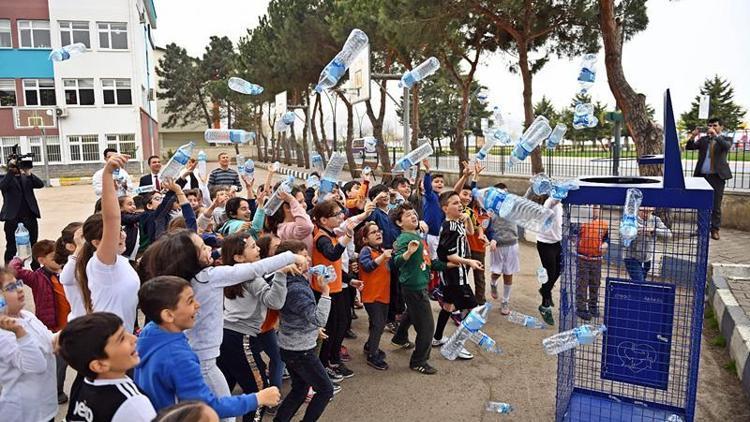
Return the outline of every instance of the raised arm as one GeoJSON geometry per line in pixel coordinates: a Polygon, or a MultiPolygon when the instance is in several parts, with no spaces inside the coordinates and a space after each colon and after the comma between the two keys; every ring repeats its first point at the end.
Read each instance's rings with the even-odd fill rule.
{"type": "Polygon", "coordinates": [[[22,325],[14,318],[3,315],[0,315],[0,329],[7,331],[0,334],[0,348],[3,352],[0,355],[0,369],[7,371],[9,368],[15,368],[23,373],[30,374],[40,374],[45,372],[47,368],[47,362],[37,341],[32,338],[26,331],[22,325]]]}
{"type": "Polygon", "coordinates": [[[255,262],[211,267],[204,270],[207,274],[208,280],[212,287],[217,288],[221,288],[241,283],[278,270],[290,264],[297,263],[308,262],[305,258],[288,251],[281,254],[266,258],[255,262]]]}
{"type": "Polygon", "coordinates": [[[113,173],[116,168],[123,168],[129,159],[129,155],[115,154],[109,158],[102,173],[102,197],[101,197],[103,229],[102,237],[99,245],[96,250],[97,259],[106,265],[114,265],[119,254],[119,245],[121,233],[121,215],[113,178],[113,173]]]}

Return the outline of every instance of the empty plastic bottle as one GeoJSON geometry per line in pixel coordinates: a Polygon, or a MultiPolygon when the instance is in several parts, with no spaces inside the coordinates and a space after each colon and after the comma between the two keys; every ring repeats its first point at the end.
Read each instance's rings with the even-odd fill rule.
{"type": "Polygon", "coordinates": [[[596,54],[585,54],[582,61],[578,78],[579,93],[584,94],[588,92],[588,91],[594,84],[596,76],[596,64],[597,58],[596,54]]]}
{"type": "Polygon", "coordinates": [[[511,405],[507,403],[501,402],[497,402],[489,401],[486,406],[486,411],[494,413],[502,414],[506,414],[510,413],[513,409],[511,405]]]}
{"type": "Polygon", "coordinates": [[[366,166],[362,169],[361,173],[362,177],[366,177],[372,174],[372,171],[370,167],[369,166],[366,166]]]}
{"type": "Polygon", "coordinates": [[[204,176],[207,174],[207,155],[204,150],[200,150],[197,155],[198,166],[197,167],[199,175],[204,176]]]}
{"type": "Polygon", "coordinates": [[[503,119],[501,110],[499,106],[494,106],[493,109],[494,126],[498,127],[502,127],[504,124],[504,119],[503,119]]]}
{"type": "Polygon", "coordinates": [[[560,123],[558,123],[553,130],[547,141],[547,150],[554,150],[561,142],[567,130],[567,125],[560,123]]]}
{"type": "Polygon", "coordinates": [[[437,58],[433,57],[430,57],[411,71],[404,73],[399,83],[400,88],[406,87],[407,89],[411,89],[416,83],[433,74],[440,68],[440,64],[437,58]]]}
{"type": "Polygon", "coordinates": [[[507,316],[507,320],[511,322],[528,328],[535,329],[542,329],[547,328],[547,325],[535,317],[524,314],[517,311],[511,311],[509,315],[507,316]]]}
{"type": "Polygon", "coordinates": [[[539,286],[541,287],[542,285],[547,283],[549,279],[547,271],[543,266],[541,266],[537,268],[537,278],[539,286]]]}
{"type": "Polygon", "coordinates": [[[665,421],[666,422],[684,422],[684,419],[678,415],[676,414],[670,414],[665,421]]]}
{"type": "Polygon", "coordinates": [[[279,172],[279,171],[281,168],[281,164],[279,161],[275,161],[271,164],[270,169],[271,171],[275,172],[279,172]]]}
{"type": "Polygon", "coordinates": [[[571,179],[562,181],[554,180],[552,185],[552,189],[550,193],[550,196],[557,201],[561,201],[567,197],[569,191],[579,189],[579,184],[577,180],[571,179]]]}
{"type": "Polygon", "coordinates": [[[434,151],[430,143],[423,143],[413,150],[399,159],[396,163],[393,168],[396,171],[406,171],[411,167],[419,164],[423,160],[427,158],[432,155],[434,151]]]}
{"type": "Polygon", "coordinates": [[[501,354],[502,350],[490,336],[480,330],[479,330],[471,334],[470,339],[473,342],[483,350],[490,353],[497,354],[501,354]]]}
{"type": "Polygon", "coordinates": [[[254,178],[254,173],[255,169],[254,162],[252,159],[247,159],[244,164],[243,166],[244,174],[249,178],[254,178]]]}
{"type": "Polygon", "coordinates": [[[484,136],[488,137],[492,135],[490,131],[489,119],[487,118],[481,118],[480,121],[480,127],[484,136]]]}
{"type": "Polygon", "coordinates": [[[31,249],[30,236],[29,232],[23,223],[19,223],[15,232],[16,256],[21,257],[31,257],[32,253],[31,249]]]}
{"type": "Polygon", "coordinates": [[[305,182],[306,187],[310,188],[317,189],[320,187],[320,178],[314,175],[310,175],[306,180],[306,184],[305,182]]]}
{"type": "Polygon", "coordinates": [[[489,312],[492,307],[491,303],[487,301],[484,305],[476,307],[466,316],[448,341],[441,348],[440,352],[447,360],[455,360],[463,348],[466,341],[470,338],[472,334],[480,330],[486,322],[489,312]]]}
{"type": "Polygon", "coordinates": [[[363,144],[365,152],[370,153],[374,153],[376,150],[378,140],[375,137],[371,136],[367,136],[363,138],[363,144]]]}
{"type": "Polygon", "coordinates": [[[497,141],[497,145],[501,145],[505,146],[513,143],[513,141],[508,133],[502,128],[495,128],[492,133],[492,137],[497,141]]]}
{"type": "Polygon", "coordinates": [[[317,276],[322,276],[327,284],[336,280],[336,274],[335,270],[333,266],[327,266],[320,264],[309,268],[309,274],[317,276]]]}
{"type": "Polygon", "coordinates": [[[151,184],[151,185],[140,186],[133,189],[134,194],[136,195],[140,195],[146,193],[154,192],[155,190],[155,185],[151,184]]]}
{"type": "Polygon", "coordinates": [[[636,188],[629,188],[626,193],[626,197],[622,216],[619,228],[621,238],[624,246],[628,247],[637,236],[638,227],[637,226],[637,216],[643,197],[643,192],[636,188]]]}
{"type": "Polygon", "coordinates": [[[311,168],[315,171],[321,173],[324,171],[325,165],[323,158],[319,153],[315,152],[313,152],[310,159],[311,161],[311,168]]]}
{"type": "Polygon", "coordinates": [[[265,90],[262,86],[249,82],[241,78],[237,77],[231,77],[228,81],[228,87],[232,90],[243,94],[252,95],[257,95],[261,94],[265,90]]]}
{"type": "Polygon", "coordinates": [[[266,216],[271,216],[275,214],[281,206],[283,202],[279,195],[281,191],[282,192],[290,193],[292,189],[292,186],[295,180],[293,176],[289,176],[286,180],[281,183],[278,188],[274,191],[269,199],[266,203],[263,209],[266,216]]]}
{"type": "Polygon", "coordinates": [[[532,189],[536,195],[540,196],[549,194],[552,189],[552,179],[544,173],[539,173],[530,178],[530,181],[532,189]]]}
{"type": "Polygon", "coordinates": [[[486,89],[481,89],[476,95],[477,100],[482,104],[486,104],[487,103],[489,99],[489,95],[486,89]]]}
{"type": "Polygon", "coordinates": [[[338,183],[341,172],[346,162],[346,158],[345,155],[339,152],[333,152],[323,173],[321,179],[320,191],[319,193],[321,197],[333,191],[333,187],[338,183]]]}
{"type": "Polygon", "coordinates": [[[85,52],[87,48],[84,43],[74,43],[54,50],[49,54],[49,60],[56,62],[64,61],[69,59],[73,56],[79,55],[85,52]]]}
{"type": "Polygon", "coordinates": [[[195,143],[191,141],[186,144],[180,146],[164,167],[159,177],[162,182],[168,178],[176,180],[182,170],[188,162],[192,154],[195,144],[195,143]]]}
{"type": "Polygon", "coordinates": [[[204,133],[204,139],[206,142],[220,144],[244,144],[248,142],[254,142],[256,138],[255,132],[250,132],[239,129],[207,129],[204,133]]]}
{"type": "Polygon", "coordinates": [[[245,174],[244,170],[245,156],[241,154],[237,154],[235,158],[236,161],[237,171],[240,176],[242,176],[245,174]]]}
{"type": "Polygon", "coordinates": [[[509,157],[508,166],[509,167],[526,159],[537,146],[541,144],[544,140],[548,138],[552,130],[546,117],[542,116],[538,116],[526,130],[523,134],[521,138],[509,157]]]}
{"type": "Polygon", "coordinates": [[[546,353],[550,355],[555,355],[574,348],[580,345],[587,345],[593,343],[597,335],[606,331],[606,326],[602,324],[598,326],[586,325],[582,325],[574,329],[559,333],[544,339],[542,343],[546,353]]]}
{"type": "Polygon", "coordinates": [[[501,129],[497,129],[491,137],[487,138],[483,147],[477,152],[475,157],[477,161],[482,161],[486,159],[492,149],[493,148],[500,143],[500,139],[495,137],[495,133],[499,132],[501,129]]]}
{"type": "Polygon", "coordinates": [[[479,190],[478,195],[481,199],[485,209],[489,212],[523,227],[527,230],[535,232],[542,232],[548,230],[552,223],[554,218],[554,212],[551,210],[525,198],[504,191],[493,187],[479,190]]]}
{"type": "Polygon", "coordinates": [[[295,113],[291,111],[288,111],[282,115],[282,121],[288,126],[290,126],[295,121],[296,117],[295,113]]]}
{"type": "Polygon", "coordinates": [[[574,109],[573,118],[573,125],[574,129],[578,130],[582,129],[595,127],[598,123],[598,119],[594,115],[594,106],[590,103],[577,103],[574,109]]]}
{"type": "Polygon", "coordinates": [[[413,166],[408,169],[408,170],[404,172],[404,177],[405,177],[413,184],[414,184],[418,176],[419,167],[417,166],[413,166]]]}
{"type": "Polygon", "coordinates": [[[321,73],[317,84],[315,90],[319,93],[326,89],[329,89],[335,86],[359,53],[367,47],[369,40],[366,34],[362,30],[354,28],[351,32],[340,52],[328,63],[321,73]]]}

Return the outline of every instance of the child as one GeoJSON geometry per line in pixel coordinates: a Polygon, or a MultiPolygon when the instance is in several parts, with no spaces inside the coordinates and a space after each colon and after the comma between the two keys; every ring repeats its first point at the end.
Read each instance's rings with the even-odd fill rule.
{"type": "Polygon", "coordinates": [[[343,187],[343,191],[346,198],[345,204],[349,216],[356,215],[364,211],[365,201],[369,187],[369,180],[366,179],[361,183],[355,180],[347,182],[343,187]]]}
{"type": "Polygon", "coordinates": [[[279,192],[279,198],[284,201],[278,211],[273,216],[267,216],[267,232],[279,237],[282,240],[303,240],[310,251],[312,248],[312,234],[314,226],[309,216],[306,212],[302,191],[297,187],[293,187],[291,193],[279,192]]]}
{"type": "Polygon", "coordinates": [[[369,336],[365,346],[365,352],[367,356],[367,364],[378,370],[385,370],[389,367],[385,361],[385,354],[379,347],[381,337],[387,320],[388,310],[388,305],[390,301],[390,262],[392,250],[382,250],[383,239],[382,232],[375,223],[368,222],[358,231],[357,240],[359,249],[360,277],[364,283],[362,293],[362,300],[369,318],[369,336]]]}
{"type": "Polygon", "coordinates": [[[151,320],[144,328],[139,337],[137,350],[142,360],[135,372],[136,383],[149,397],[155,408],[159,410],[184,400],[202,400],[210,406],[223,418],[235,417],[256,410],[258,406],[275,405],[280,397],[278,389],[272,387],[255,394],[234,396],[224,394],[217,397],[204,379],[198,357],[189,345],[184,331],[194,327],[200,305],[189,283],[183,278],[172,276],[161,276],[148,281],[139,289],[138,296],[141,309],[147,318],[151,320]]]}
{"type": "Polygon", "coordinates": [[[444,177],[439,174],[433,176],[430,170],[429,160],[425,159],[422,162],[425,167],[425,174],[423,179],[424,193],[424,201],[423,210],[424,220],[428,225],[427,242],[431,258],[434,259],[437,257],[437,251],[440,229],[445,219],[445,216],[440,205],[439,196],[442,191],[444,182],[444,177]]]}
{"type": "Polygon", "coordinates": [[[159,412],[153,422],[219,422],[219,417],[213,409],[204,403],[199,401],[186,401],[163,409],[159,412]]]}
{"type": "MultiPolygon", "coordinates": [[[[369,195],[369,199],[375,203],[376,208],[366,220],[374,222],[383,232],[383,240],[382,247],[385,249],[392,249],[394,242],[400,233],[399,227],[392,221],[388,214],[390,205],[390,197],[388,188],[384,184],[379,184],[370,189],[369,195]]],[[[396,316],[399,312],[398,305],[399,297],[398,293],[399,283],[398,270],[392,267],[390,285],[390,300],[388,316],[388,322],[385,329],[395,334],[396,328],[396,316]]]]}
{"type": "Polygon", "coordinates": [[[562,233],[562,206],[560,202],[549,196],[544,203],[544,207],[552,209],[554,216],[553,222],[549,230],[537,234],[537,248],[541,263],[547,272],[548,276],[548,282],[542,285],[539,291],[542,298],[542,302],[538,309],[545,322],[550,326],[554,325],[554,318],[552,314],[551,307],[553,306],[552,293],[554,286],[561,273],[562,249],[561,245],[562,233]]]}
{"type": "Polygon", "coordinates": [[[229,186],[225,185],[217,185],[210,188],[211,200],[216,204],[211,213],[211,217],[213,220],[214,227],[218,228],[223,226],[227,219],[224,206],[230,198],[230,194],[233,194],[229,186]]]}
{"type": "Polygon", "coordinates": [[[203,202],[202,193],[200,189],[195,188],[189,189],[184,191],[190,205],[196,215],[199,215],[203,210],[203,202]]]}
{"type": "Polygon", "coordinates": [[[60,352],[67,362],[81,375],[85,377],[76,389],[71,392],[71,400],[66,417],[66,421],[150,422],[157,414],[151,403],[126,373],[136,366],[141,360],[136,352],[136,337],[125,330],[120,317],[108,312],[96,312],[72,320],[62,331],[59,338],[60,352]]]}
{"type": "MultiPolygon", "coordinates": [[[[444,328],[453,311],[467,311],[477,306],[476,298],[468,282],[468,268],[484,271],[483,264],[479,261],[471,259],[466,238],[467,231],[463,225],[470,220],[468,214],[462,211],[462,202],[457,192],[444,192],[440,197],[442,209],[446,216],[446,220],[442,226],[438,248],[438,259],[458,266],[447,269],[443,274],[444,281],[443,294],[443,305],[439,314],[432,343],[433,348],[447,343],[448,338],[443,337],[444,328]]],[[[473,355],[463,349],[459,355],[460,359],[472,359],[473,355]]]]}
{"type": "MultiPolygon", "coordinates": [[[[490,218],[479,202],[474,196],[477,185],[477,178],[484,169],[477,160],[470,174],[472,179],[470,185],[464,184],[455,190],[459,194],[464,211],[469,217],[466,224],[467,238],[472,259],[477,260],[484,264],[485,260],[485,250],[489,243],[485,231],[489,228],[490,218]]],[[[478,305],[483,305],[485,302],[485,291],[486,291],[484,270],[475,270],[473,272],[475,298],[478,305]]],[[[459,182],[467,176],[464,174],[459,182]]]]}
{"type": "MultiPolygon", "coordinates": [[[[512,289],[513,275],[520,270],[517,225],[503,218],[493,215],[490,220],[491,236],[490,246],[491,260],[491,295],[493,299],[498,299],[498,282],[501,276],[503,280],[503,290],[501,306],[501,315],[508,315],[510,312],[509,301],[512,289]]],[[[507,190],[507,186],[502,183],[497,183],[495,187],[503,190],[507,190]]]]}
{"type": "Polygon", "coordinates": [[[127,195],[118,198],[121,213],[122,227],[126,237],[126,248],[122,255],[131,261],[135,261],[139,250],[140,238],[140,214],[137,210],[134,197],[127,195]]]}
{"type": "Polygon", "coordinates": [[[608,223],[600,218],[600,206],[594,205],[591,209],[591,220],[580,225],[577,248],[576,295],[576,314],[585,321],[599,317],[598,302],[602,265],[602,253],[608,246],[608,223]]]}
{"type": "Polygon", "coordinates": [[[431,375],[437,373],[436,369],[429,364],[430,348],[430,336],[433,332],[434,324],[430,302],[426,291],[431,267],[440,272],[446,268],[443,262],[439,261],[431,262],[430,258],[423,240],[418,232],[419,220],[416,212],[407,202],[395,208],[392,214],[393,222],[400,227],[401,233],[395,243],[394,266],[399,269],[399,281],[406,304],[406,311],[391,342],[395,346],[406,349],[414,347],[414,351],[411,356],[409,365],[411,369],[423,374],[431,375]],[[413,324],[416,332],[415,347],[408,339],[408,329],[413,324]]]}
{"type": "MultiPolygon", "coordinates": [[[[311,281],[301,275],[290,275],[287,280],[287,293],[284,305],[281,310],[278,338],[282,356],[291,377],[292,388],[278,409],[274,421],[289,422],[306,399],[309,387],[313,388],[315,393],[307,406],[303,421],[314,421],[319,419],[334,394],[334,387],[320,359],[316,356],[315,349],[320,330],[330,319],[329,313],[332,305],[329,284],[324,281],[323,277],[314,277],[313,286],[321,293],[316,305],[316,296],[310,286],[311,281]]],[[[286,240],[279,245],[278,252],[288,251],[305,256],[309,255],[303,242],[296,240],[286,240]]],[[[306,265],[301,265],[300,270],[305,269],[306,265]]]]}
{"type": "Polygon", "coordinates": [[[239,232],[247,232],[255,238],[257,238],[263,227],[265,217],[262,208],[258,209],[253,217],[253,210],[249,201],[246,198],[236,197],[227,201],[225,210],[228,220],[219,229],[217,232],[225,236],[239,232]]]}
{"type": "MultiPolygon", "coordinates": [[[[0,395],[0,413],[2,420],[13,421],[52,421],[57,412],[56,385],[55,375],[56,366],[52,343],[53,336],[43,323],[30,312],[24,310],[25,300],[22,281],[17,281],[9,270],[0,268],[0,294],[6,303],[4,312],[0,314],[0,384],[2,388],[0,395]]],[[[114,184],[110,181],[112,190],[114,191],[114,184]]]]}
{"type": "Polygon", "coordinates": [[[640,207],[638,214],[637,222],[638,228],[638,233],[636,238],[625,251],[625,257],[624,262],[629,275],[632,281],[637,282],[645,282],[645,279],[651,267],[651,262],[656,250],[655,245],[656,238],[668,239],[672,237],[671,231],[662,221],[659,217],[653,214],[654,208],[650,207],[640,207]]]}
{"type": "Polygon", "coordinates": [[[83,251],[83,247],[85,244],[85,239],[83,235],[83,223],[74,222],[69,224],[63,231],[61,238],[65,244],[66,253],[70,252],[60,274],[59,278],[64,290],[65,295],[71,307],[70,312],[68,317],[68,321],[86,314],[87,313],[84,305],[81,291],[76,274],[77,261],[83,251]],[[73,234],[68,233],[68,229],[73,229],[73,234]]]}

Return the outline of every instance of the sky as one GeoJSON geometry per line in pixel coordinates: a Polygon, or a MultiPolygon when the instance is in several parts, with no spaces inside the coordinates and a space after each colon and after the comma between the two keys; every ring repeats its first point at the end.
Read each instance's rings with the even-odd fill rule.
{"type": "MultiPolygon", "coordinates": [[[[749,111],[744,120],[750,121],[750,57],[749,0],[651,0],[647,3],[650,22],[647,29],[637,34],[624,45],[623,64],[626,77],[635,90],[646,94],[648,103],[657,110],[656,117],[661,122],[664,89],[670,88],[676,116],[688,110],[704,80],[716,74],[730,81],[735,91],[735,101],[749,111]]],[[[158,26],[155,36],[157,44],[164,46],[172,41],[187,49],[188,53],[195,56],[201,56],[211,35],[225,35],[236,42],[252,27],[265,12],[268,0],[214,0],[210,2],[195,0],[162,0],[156,2],[158,26]]],[[[477,72],[477,79],[487,87],[491,106],[500,106],[510,124],[519,130],[523,116],[522,83],[520,75],[508,72],[508,66],[515,59],[503,52],[484,57],[477,72]]],[[[557,108],[569,104],[574,95],[580,57],[551,60],[533,79],[533,101],[537,103],[545,94],[557,108]]],[[[614,106],[614,100],[607,83],[602,50],[598,66],[597,81],[591,92],[593,99],[614,106]]],[[[394,122],[387,126],[397,126],[395,113],[390,106],[389,119],[394,122]]],[[[394,89],[392,94],[398,97],[399,91],[394,89]]],[[[363,127],[367,130],[367,118],[363,127]]]]}

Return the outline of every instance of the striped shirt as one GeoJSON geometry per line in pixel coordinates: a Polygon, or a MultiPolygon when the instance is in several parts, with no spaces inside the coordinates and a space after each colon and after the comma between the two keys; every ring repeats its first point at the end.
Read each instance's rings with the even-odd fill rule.
{"type": "MultiPolygon", "coordinates": [[[[470,253],[467,239],[465,226],[462,222],[453,220],[446,220],[441,227],[439,242],[437,252],[440,261],[448,262],[448,256],[456,255],[462,258],[470,258],[470,253]]],[[[456,268],[449,268],[443,274],[446,284],[451,285],[463,285],[468,283],[468,272],[466,266],[461,265],[456,268]]]]}
{"type": "Polygon", "coordinates": [[[236,186],[238,191],[242,191],[242,187],[238,173],[234,169],[230,168],[225,169],[217,168],[212,171],[209,176],[208,184],[209,190],[214,186],[221,185],[236,186]]]}

